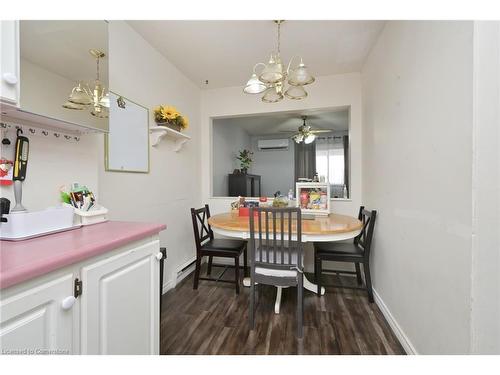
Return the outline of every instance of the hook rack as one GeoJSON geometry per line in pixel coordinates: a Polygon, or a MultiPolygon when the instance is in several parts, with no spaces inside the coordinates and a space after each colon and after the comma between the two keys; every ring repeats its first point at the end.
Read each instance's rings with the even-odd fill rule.
{"type": "Polygon", "coordinates": [[[44,137],[48,137],[51,135],[58,139],[62,139],[61,136],[66,140],[80,142],[80,136],[71,134],[66,134],[59,132],[52,132],[46,129],[35,127],[37,128],[18,124],[8,124],[4,122],[0,122],[0,130],[2,131],[15,130],[17,134],[21,133],[28,133],[32,135],[39,135],[44,137]]]}

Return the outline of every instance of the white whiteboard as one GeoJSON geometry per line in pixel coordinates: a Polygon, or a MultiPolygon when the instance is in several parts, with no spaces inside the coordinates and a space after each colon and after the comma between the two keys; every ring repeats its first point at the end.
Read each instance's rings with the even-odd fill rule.
{"type": "Polygon", "coordinates": [[[149,113],[148,109],[121,96],[114,93],[110,92],[109,134],[106,137],[106,170],[111,171],[149,173],[149,113]],[[124,108],[120,107],[118,104],[119,97],[123,100],[124,108]]]}

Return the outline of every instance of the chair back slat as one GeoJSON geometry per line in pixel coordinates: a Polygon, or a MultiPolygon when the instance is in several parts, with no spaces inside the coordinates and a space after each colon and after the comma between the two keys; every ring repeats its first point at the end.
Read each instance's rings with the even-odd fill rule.
{"type": "MultiPolygon", "coordinates": [[[[269,260],[269,214],[268,216],[269,212],[267,211],[265,211],[265,226],[266,240],[265,244],[266,254],[266,259],[269,260]]],[[[262,258],[261,259],[262,261],[262,258]]]]}
{"type": "Polygon", "coordinates": [[[285,254],[285,213],[283,212],[281,212],[280,222],[281,230],[280,234],[281,240],[281,264],[285,263],[284,262],[285,254]]]}
{"type": "Polygon", "coordinates": [[[276,246],[277,241],[276,230],[276,211],[274,211],[272,212],[273,228],[273,252],[276,256],[277,247],[276,246]]]}
{"type": "Polygon", "coordinates": [[[266,267],[280,269],[288,269],[297,268],[302,270],[301,215],[300,208],[278,208],[258,207],[250,209],[250,259],[252,266],[266,267]],[[265,221],[264,230],[260,224],[263,219],[265,221]],[[258,224],[256,229],[255,220],[256,216],[258,224]],[[265,241],[261,240],[265,237],[265,241]],[[256,215],[253,214],[257,211],[256,215]]]}
{"type": "Polygon", "coordinates": [[[364,206],[361,206],[359,211],[358,218],[362,223],[362,227],[359,235],[354,238],[354,242],[357,246],[363,250],[365,257],[369,257],[371,243],[373,236],[375,222],[377,211],[375,210],[370,211],[366,210],[364,206]]]}
{"type": "Polygon", "coordinates": [[[210,213],[209,206],[205,204],[205,207],[197,209],[191,208],[191,212],[193,228],[195,240],[196,248],[198,252],[200,251],[202,246],[205,241],[209,240],[213,240],[214,237],[212,229],[208,223],[208,219],[210,218],[210,213]]]}

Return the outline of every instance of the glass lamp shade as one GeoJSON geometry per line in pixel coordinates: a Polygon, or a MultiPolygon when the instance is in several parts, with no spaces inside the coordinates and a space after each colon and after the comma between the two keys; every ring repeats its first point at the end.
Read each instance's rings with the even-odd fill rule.
{"type": "Polygon", "coordinates": [[[316,136],[312,133],[310,133],[305,137],[304,142],[304,143],[308,144],[312,143],[315,140],[316,136]]]}
{"type": "Polygon", "coordinates": [[[259,80],[265,83],[272,84],[282,81],[284,77],[283,68],[281,61],[278,56],[276,60],[272,54],[268,63],[262,71],[259,77],[259,80]]]}
{"type": "Polygon", "coordinates": [[[86,107],[85,106],[78,104],[73,103],[69,101],[66,101],[62,106],[63,108],[75,110],[82,110],[86,107]]]}
{"type": "Polygon", "coordinates": [[[292,138],[297,144],[301,143],[304,139],[303,135],[301,134],[297,134],[292,137],[292,138]]]}
{"type": "Polygon", "coordinates": [[[264,95],[261,100],[266,103],[275,103],[281,101],[284,97],[282,92],[281,87],[275,86],[277,87],[272,87],[268,89],[264,95]]]}
{"type": "Polygon", "coordinates": [[[81,85],[81,83],[78,83],[78,86],[74,87],[68,99],[68,101],[75,104],[84,105],[90,105],[92,102],[92,100],[84,89],[81,85]]]}
{"type": "Polygon", "coordinates": [[[93,108],[90,113],[94,116],[98,118],[108,118],[109,116],[109,111],[105,107],[98,105],[94,105],[93,108]]]}
{"type": "Polygon", "coordinates": [[[308,94],[302,86],[290,86],[285,92],[284,94],[287,98],[295,100],[300,100],[306,98],[308,94]]]}
{"type": "Polygon", "coordinates": [[[290,85],[297,86],[301,86],[310,84],[314,82],[315,78],[308,72],[307,67],[303,64],[302,60],[298,67],[291,72],[289,76],[288,82],[290,85]]]}
{"type": "Polygon", "coordinates": [[[255,73],[253,73],[251,77],[248,81],[244,89],[243,88],[244,93],[251,94],[258,94],[263,92],[268,88],[265,84],[260,81],[255,73]]]}
{"type": "Polygon", "coordinates": [[[103,107],[108,108],[110,107],[110,102],[109,93],[105,93],[107,94],[103,96],[99,102],[99,105],[103,107]]]}

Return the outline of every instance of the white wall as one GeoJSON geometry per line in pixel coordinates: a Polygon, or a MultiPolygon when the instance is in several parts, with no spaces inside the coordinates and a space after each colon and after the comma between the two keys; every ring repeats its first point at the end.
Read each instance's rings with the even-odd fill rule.
{"type": "MultiPolygon", "coordinates": [[[[112,20],[109,24],[110,74],[110,89],[150,109],[160,104],[175,105],[181,113],[187,115],[190,120],[190,128],[185,132],[193,138],[177,153],[173,151],[173,142],[165,138],[156,148],[150,147],[151,170],[149,174],[109,172],[105,172],[102,150],[99,166],[99,185],[102,204],[109,208],[111,218],[117,220],[144,221],[166,223],[167,229],[160,234],[161,245],[167,247],[168,257],[166,264],[164,281],[171,286],[179,269],[194,259],[195,251],[191,220],[189,209],[200,204],[200,142],[199,133],[200,89],[184,76],[125,22],[112,20]]],[[[150,125],[154,126],[152,111],[150,111],[150,125]]]]}
{"type": "MultiPolygon", "coordinates": [[[[98,198],[98,173],[97,168],[101,143],[99,136],[90,134],[81,136],[79,141],[67,140],[62,136],[55,138],[52,131],[49,136],[43,136],[40,129],[36,129],[35,135],[25,133],[30,142],[29,157],[26,180],[23,184],[23,205],[30,210],[39,210],[60,204],[59,188],[63,185],[69,186],[74,181],[88,186],[98,198]]],[[[72,111],[64,109],[60,106],[67,98],[74,85],[72,81],[44,69],[25,60],[21,60],[21,106],[36,113],[49,114],[54,117],[62,118],[77,123],[85,122],[90,126],[98,127],[103,120],[94,118],[88,111],[72,111]],[[46,87],[40,92],[39,87],[46,87]]],[[[1,156],[14,160],[15,130],[8,130],[7,135],[11,142],[10,146],[1,145],[1,156]]],[[[2,186],[0,192],[2,197],[10,199],[12,208],[14,204],[13,186],[2,186]]],[[[13,123],[24,123],[22,120],[13,123]]]]}
{"type": "Polygon", "coordinates": [[[475,22],[474,33],[474,83],[473,182],[473,208],[474,206],[472,269],[472,352],[484,354],[500,354],[500,129],[500,22],[475,22]]]}
{"type": "Polygon", "coordinates": [[[332,205],[334,212],[352,215],[356,215],[362,201],[361,196],[361,82],[359,73],[317,77],[316,82],[308,87],[309,97],[302,101],[284,100],[278,103],[270,104],[261,102],[260,97],[256,96],[243,94],[240,86],[219,89],[203,90],[201,101],[201,139],[205,140],[201,143],[202,185],[202,201],[209,204],[213,213],[219,213],[229,210],[231,198],[213,198],[211,190],[212,166],[212,129],[211,118],[218,117],[244,115],[307,109],[315,109],[350,106],[351,185],[352,199],[348,201],[334,201],[332,205]]]}
{"type": "MultiPolygon", "coordinates": [[[[67,140],[62,137],[56,139],[52,134],[46,137],[41,134],[38,128],[35,136],[26,134],[30,141],[29,156],[26,179],[23,183],[23,205],[29,210],[39,210],[60,204],[59,186],[64,185],[69,185],[74,182],[78,182],[87,186],[99,199],[98,188],[98,175],[97,166],[99,157],[97,152],[100,141],[96,135],[82,136],[79,142],[72,140],[67,140]]],[[[10,146],[1,146],[1,155],[14,159],[15,136],[14,130],[8,130],[7,135],[11,142],[10,146]]],[[[12,185],[0,187],[0,196],[10,199],[12,209],[15,203],[12,185]]]]}
{"type": "Polygon", "coordinates": [[[294,162],[294,142],[289,139],[289,146],[287,150],[259,150],[257,144],[259,139],[281,139],[286,138],[287,134],[281,134],[254,136],[251,137],[251,149],[253,153],[252,173],[261,176],[261,196],[273,197],[274,193],[279,190],[286,197],[290,188],[295,192],[295,178],[294,173],[295,169],[294,162]]]}
{"type": "MultiPolygon", "coordinates": [[[[234,126],[227,122],[220,124],[214,123],[213,142],[213,147],[214,153],[213,158],[214,162],[213,167],[213,188],[214,196],[228,196],[228,174],[233,172],[234,169],[240,169],[239,161],[235,159],[239,150],[246,149],[250,149],[250,137],[247,132],[240,127],[234,126]]],[[[251,167],[249,174],[252,169],[251,167]]]]}
{"type": "Polygon", "coordinates": [[[469,353],[470,341],[472,208],[472,29],[472,22],[388,22],[371,52],[362,70],[363,88],[363,200],[368,207],[378,210],[372,261],[374,288],[407,339],[406,345],[420,353],[469,353]]]}

